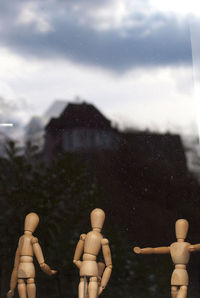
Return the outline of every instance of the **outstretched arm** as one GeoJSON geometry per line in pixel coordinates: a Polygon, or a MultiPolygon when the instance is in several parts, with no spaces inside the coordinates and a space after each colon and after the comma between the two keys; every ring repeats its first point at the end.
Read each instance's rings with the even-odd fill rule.
{"type": "Polygon", "coordinates": [[[197,244],[193,245],[189,245],[189,251],[191,252],[200,251],[200,244],[197,244]]]}
{"type": "Polygon", "coordinates": [[[73,263],[78,267],[76,268],[80,269],[81,263],[80,258],[83,252],[84,248],[84,244],[86,236],[86,234],[81,234],[80,239],[78,242],[77,246],[76,247],[74,256],[73,261],[73,263]]]}
{"type": "Polygon", "coordinates": [[[19,264],[20,256],[20,251],[19,246],[18,244],[18,248],[17,248],[14,262],[14,266],[11,277],[10,284],[10,289],[7,295],[7,297],[12,297],[14,295],[14,291],[16,287],[17,281],[17,273],[19,264]]]}
{"type": "Polygon", "coordinates": [[[38,242],[38,239],[35,237],[33,237],[32,240],[33,247],[33,251],[39,264],[42,271],[48,275],[52,275],[56,273],[58,271],[52,270],[51,270],[49,266],[45,263],[43,255],[42,250],[38,242]]]}
{"type": "Polygon", "coordinates": [[[106,266],[105,270],[104,270],[100,285],[98,293],[98,295],[100,295],[106,286],[110,278],[110,277],[112,270],[112,262],[110,249],[109,245],[109,241],[106,239],[102,239],[101,242],[102,246],[102,250],[106,266]]]}
{"type": "Polygon", "coordinates": [[[166,254],[170,253],[170,247],[162,247],[150,248],[146,248],[134,247],[134,249],[133,249],[136,254],[166,254]]]}

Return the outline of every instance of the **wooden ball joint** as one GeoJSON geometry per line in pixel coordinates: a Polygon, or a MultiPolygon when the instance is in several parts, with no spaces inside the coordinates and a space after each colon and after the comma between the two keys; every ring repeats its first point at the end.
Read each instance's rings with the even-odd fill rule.
{"type": "Polygon", "coordinates": [[[51,270],[49,266],[45,263],[43,255],[42,250],[38,242],[38,239],[32,235],[39,223],[39,216],[35,213],[29,213],[25,219],[24,230],[24,234],[20,238],[18,242],[18,246],[16,252],[14,264],[14,268],[11,276],[10,285],[10,289],[7,295],[8,298],[13,297],[17,282],[18,284],[18,292],[20,298],[26,298],[28,293],[28,298],[36,298],[36,288],[34,280],[35,276],[35,270],[33,262],[33,256],[35,256],[43,272],[44,272],[48,275],[52,275],[56,273],[56,270],[51,270]]]}
{"type": "Polygon", "coordinates": [[[74,263],[80,271],[80,280],[78,292],[80,298],[84,298],[89,296],[89,298],[95,298],[102,293],[108,282],[109,281],[112,269],[112,265],[111,254],[109,246],[109,241],[106,239],[104,239],[101,233],[105,218],[105,212],[101,209],[97,208],[92,211],[90,215],[92,230],[86,234],[81,235],[76,248],[73,261],[74,263]],[[98,255],[101,248],[104,256],[105,264],[101,262],[97,263],[96,259],[98,255]],[[81,260],[82,253],[83,255],[82,260],[81,260]]]}
{"type": "Polygon", "coordinates": [[[173,262],[175,266],[175,268],[172,274],[171,281],[171,294],[172,298],[187,298],[187,289],[189,280],[188,275],[186,268],[187,263],[188,264],[191,252],[200,250],[200,244],[191,245],[191,244],[185,241],[187,234],[189,226],[188,221],[184,219],[180,219],[176,221],[175,228],[177,242],[172,243],[171,245],[167,247],[145,248],[134,247],[134,252],[137,254],[170,254],[173,262]]]}

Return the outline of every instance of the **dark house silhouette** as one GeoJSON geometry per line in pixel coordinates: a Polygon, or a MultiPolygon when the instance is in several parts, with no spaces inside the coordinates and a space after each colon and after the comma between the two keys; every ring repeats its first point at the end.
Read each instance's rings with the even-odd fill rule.
{"type": "Polygon", "coordinates": [[[65,152],[90,152],[97,153],[101,151],[107,151],[106,155],[110,152],[115,152],[120,160],[123,154],[126,158],[127,166],[137,168],[142,168],[145,174],[145,169],[150,168],[161,173],[170,172],[181,176],[187,172],[187,165],[184,150],[181,139],[179,135],[153,133],[141,131],[121,132],[111,127],[111,122],[102,115],[93,105],[85,103],[71,103],[66,106],[64,110],[58,118],[52,118],[45,128],[45,144],[43,153],[46,160],[50,160],[55,157],[60,153],[65,152]]]}
{"type": "Polygon", "coordinates": [[[45,129],[46,132],[45,137],[45,143],[44,150],[46,155],[51,158],[51,155],[55,153],[64,151],[73,152],[89,150],[94,150],[111,149],[115,148],[116,144],[116,138],[117,134],[116,130],[111,127],[111,122],[102,115],[93,105],[85,103],[77,104],[73,103],[69,103],[61,114],[59,118],[54,118],[50,120],[45,129]]]}

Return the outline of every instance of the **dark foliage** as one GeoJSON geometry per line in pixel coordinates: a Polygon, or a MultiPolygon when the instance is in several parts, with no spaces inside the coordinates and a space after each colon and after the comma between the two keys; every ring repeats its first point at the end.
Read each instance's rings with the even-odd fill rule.
{"type": "MultiPolygon", "coordinates": [[[[9,280],[13,264],[14,254],[19,236],[23,233],[23,224],[25,215],[31,211],[37,212],[40,216],[41,221],[35,233],[39,239],[48,263],[59,271],[58,275],[51,278],[45,276],[36,265],[37,275],[37,297],[76,297],[79,280],[78,272],[72,263],[75,247],[81,233],[86,233],[90,230],[89,213],[95,207],[103,208],[107,214],[103,234],[110,240],[113,262],[113,273],[107,289],[103,292],[102,297],[154,297],[158,295],[164,297],[170,297],[170,276],[174,266],[169,256],[136,256],[133,252],[133,246],[156,246],[167,245],[175,241],[174,224],[178,218],[183,217],[189,220],[190,226],[188,241],[195,243],[200,242],[198,233],[200,229],[199,218],[199,200],[200,196],[199,185],[195,179],[187,170],[183,151],[175,154],[172,158],[166,154],[162,155],[163,147],[156,150],[150,137],[141,139],[141,147],[132,144],[131,137],[120,143],[118,150],[73,154],[66,153],[57,157],[48,165],[40,163],[35,156],[34,149],[28,145],[24,155],[19,155],[17,149],[12,142],[7,146],[7,158],[0,159],[0,200],[1,204],[0,225],[0,249],[1,298],[9,288],[9,280]],[[148,146],[152,147],[151,153],[148,146]]],[[[199,290],[200,260],[198,253],[192,255],[189,267],[190,280],[189,297],[198,297],[199,290]]],[[[167,148],[169,153],[173,149],[167,148]]]]}

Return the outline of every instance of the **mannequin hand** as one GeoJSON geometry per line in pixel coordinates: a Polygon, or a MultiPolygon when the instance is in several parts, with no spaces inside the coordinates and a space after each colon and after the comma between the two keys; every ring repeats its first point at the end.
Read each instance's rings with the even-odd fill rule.
{"type": "Polygon", "coordinates": [[[140,254],[141,252],[141,248],[139,247],[134,247],[134,249],[133,249],[136,254],[140,254]]]}
{"type": "Polygon", "coordinates": [[[9,290],[7,294],[7,298],[10,298],[14,296],[14,290],[9,290]]]}
{"type": "Polygon", "coordinates": [[[50,276],[56,274],[57,271],[53,270],[51,270],[49,266],[45,263],[41,263],[43,264],[40,264],[41,270],[45,273],[50,276]]]}
{"type": "Polygon", "coordinates": [[[51,270],[51,275],[54,275],[58,272],[56,270],[51,270]]]}

